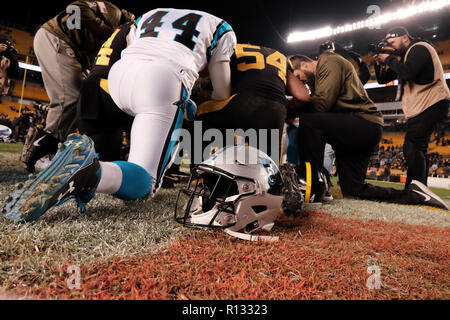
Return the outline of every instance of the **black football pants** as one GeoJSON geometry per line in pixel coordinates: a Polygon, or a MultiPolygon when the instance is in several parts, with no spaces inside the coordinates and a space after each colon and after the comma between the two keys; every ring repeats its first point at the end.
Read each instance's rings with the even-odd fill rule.
{"type": "MultiPolygon", "coordinates": [[[[419,204],[418,198],[408,191],[402,191],[391,188],[386,188],[365,183],[369,159],[382,137],[382,127],[351,113],[320,113],[305,113],[301,115],[298,133],[298,142],[300,162],[310,162],[313,173],[316,170],[323,171],[324,148],[326,143],[331,144],[336,156],[336,163],[340,186],[344,197],[354,197],[363,199],[405,204],[419,204]]],[[[314,193],[315,183],[314,179],[312,188],[314,193]]]]}
{"type": "Polygon", "coordinates": [[[101,76],[95,73],[91,73],[87,79],[83,83],[77,107],[81,133],[85,133],[93,139],[96,151],[100,156],[100,161],[109,161],[122,160],[122,152],[123,132],[130,132],[132,123],[134,118],[130,116],[118,108],[109,94],[100,87],[101,76]]]}
{"type": "Polygon", "coordinates": [[[408,169],[407,170],[407,176],[406,187],[413,179],[419,181],[426,185],[427,185],[427,181],[429,166],[426,157],[429,142],[432,134],[437,124],[446,119],[448,115],[450,102],[447,100],[439,102],[426,110],[422,113],[414,118],[408,119],[407,124],[407,130],[403,147],[404,154],[408,169]]]}
{"type": "Polygon", "coordinates": [[[227,129],[242,129],[245,131],[249,129],[267,129],[267,144],[261,141],[262,137],[258,136],[258,148],[269,155],[275,163],[279,164],[281,153],[281,143],[283,134],[284,124],[286,120],[287,108],[285,104],[280,101],[273,100],[251,94],[243,94],[239,93],[221,110],[202,114],[198,118],[202,123],[203,131],[213,128],[220,130],[224,134],[227,129]],[[271,150],[272,141],[270,130],[278,130],[278,140],[276,144],[278,152],[271,150]],[[266,148],[261,148],[261,142],[266,148]],[[278,155],[275,157],[271,151],[278,155]]]}

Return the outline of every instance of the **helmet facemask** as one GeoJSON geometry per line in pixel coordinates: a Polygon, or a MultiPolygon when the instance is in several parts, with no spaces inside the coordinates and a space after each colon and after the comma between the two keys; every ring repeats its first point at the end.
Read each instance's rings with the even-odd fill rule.
{"type": "Polygon", "coordinates": [[[255,148],[247,146],[236,146],[224,148],[215,152],[211,157],[193,168],[187,189],[181,189],[178,194],[175,210],[175,220],[186,226],[216,228],[222,229],[228,234],[241,239],[250,240],[276,241],[278,237],[255,236],[251,234],[259,230],[270,231],[274,225],[275,220],[280,212],[283,199],[282,191],[283,181],[279,170],[275,163],[264,153],[255,148]]]}
{"type": "Polygon", "coordinates": [[[207,165],[201,165],[194,168],[187,189],[181,189],[178,194],[175,211],[175,220],[180,223],[187,226],[217,228],[222,229],[229,228],[235,225],[237,221],[235,209],[236,203],[243,197],[254,194],[256,190],[255,185],[255,181],[247,178],[242,178],[231,175],[217,168],[213,168],[207,165]]]}

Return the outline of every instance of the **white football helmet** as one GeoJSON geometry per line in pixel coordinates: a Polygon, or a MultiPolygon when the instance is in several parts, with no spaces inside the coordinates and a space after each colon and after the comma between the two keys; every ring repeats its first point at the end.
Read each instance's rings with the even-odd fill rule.
{"type": "Polygon", "coordinates": [[[270,231],[273,226],[282,206],[283,198],[282,192],[283,182],[279,169],[272,159],[263,152],[255,148],[243,145],[223,148],[217,151],[212,157],[193,168],[187,189],[180,189],[177,199],[175,210],[175,221],[187,226],[220,228],[230,235],[247,240],[277,241],[279,237],[259,236],[250,235],[255,231],[260,230],[270,231]]]}

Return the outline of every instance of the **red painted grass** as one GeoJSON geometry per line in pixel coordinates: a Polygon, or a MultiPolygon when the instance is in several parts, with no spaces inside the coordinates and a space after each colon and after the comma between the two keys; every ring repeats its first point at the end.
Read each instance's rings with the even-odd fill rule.
{"type": "Polygon", "coordinates": [[[52,283],[39,285],[28,292],[43,298],[132,299],[450,299],[449,229],[372,221],[367,222],[334,217],[326,213],[315,212],[297,220],[282,218],[273,232],[282,238],[278,243],[251,243],[229,237],[221,232],[201,231],[174,243],[168,248],[155,254],[131,258],[117,259],[112,262],[82,266],[81,290],[67,290],[65,268],[61,270],[52,283]],[[373,264],[380,266],[382,286],[380,290],[369,290],[365,284],[368,278],[367,267],[373,264]]]}

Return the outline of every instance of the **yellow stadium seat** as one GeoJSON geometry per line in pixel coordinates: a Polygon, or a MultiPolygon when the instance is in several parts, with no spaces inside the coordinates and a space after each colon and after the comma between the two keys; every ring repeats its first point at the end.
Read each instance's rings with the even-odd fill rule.
{"type": "MultiPolygon", "coordinates": [[[[24,99],[37,100],[43,102],[49,102],[50,100],[44,88],[41,88],[26,86],[24,92],[24,99]]],[[[22,87],[21,82],[19,86],[19,84],[15,85],[14,90],[13,88],[12,96],[20,98],[21,96],[22,87]]]]}
{"type": "MultiPolygon", "coordinates": [[[[20,104],[20,103],[13,102],[7,101],[3,101],[0,105],[0,114],[8,114],[11,121],[15,119],[15,118],[19,116],[20,104]],[[13,107],[17,110],[15,111],[10,109],[12,108],[9,107],[13,107]]],[[[35,110],[33,106],[29,105],[22,105],[22,109],[23,111],[26,106],[30,111],[35,112],[35,110]]]]}
{"type": "Polygon", "coordinates": [[[14,46],[20,54],[25,55],[34,55],[33,48],[34,36],[28,32],[24,31],[14,28],[10,27],[0,26],[0,31],[8,34],[12,38],[14,46]]]}

